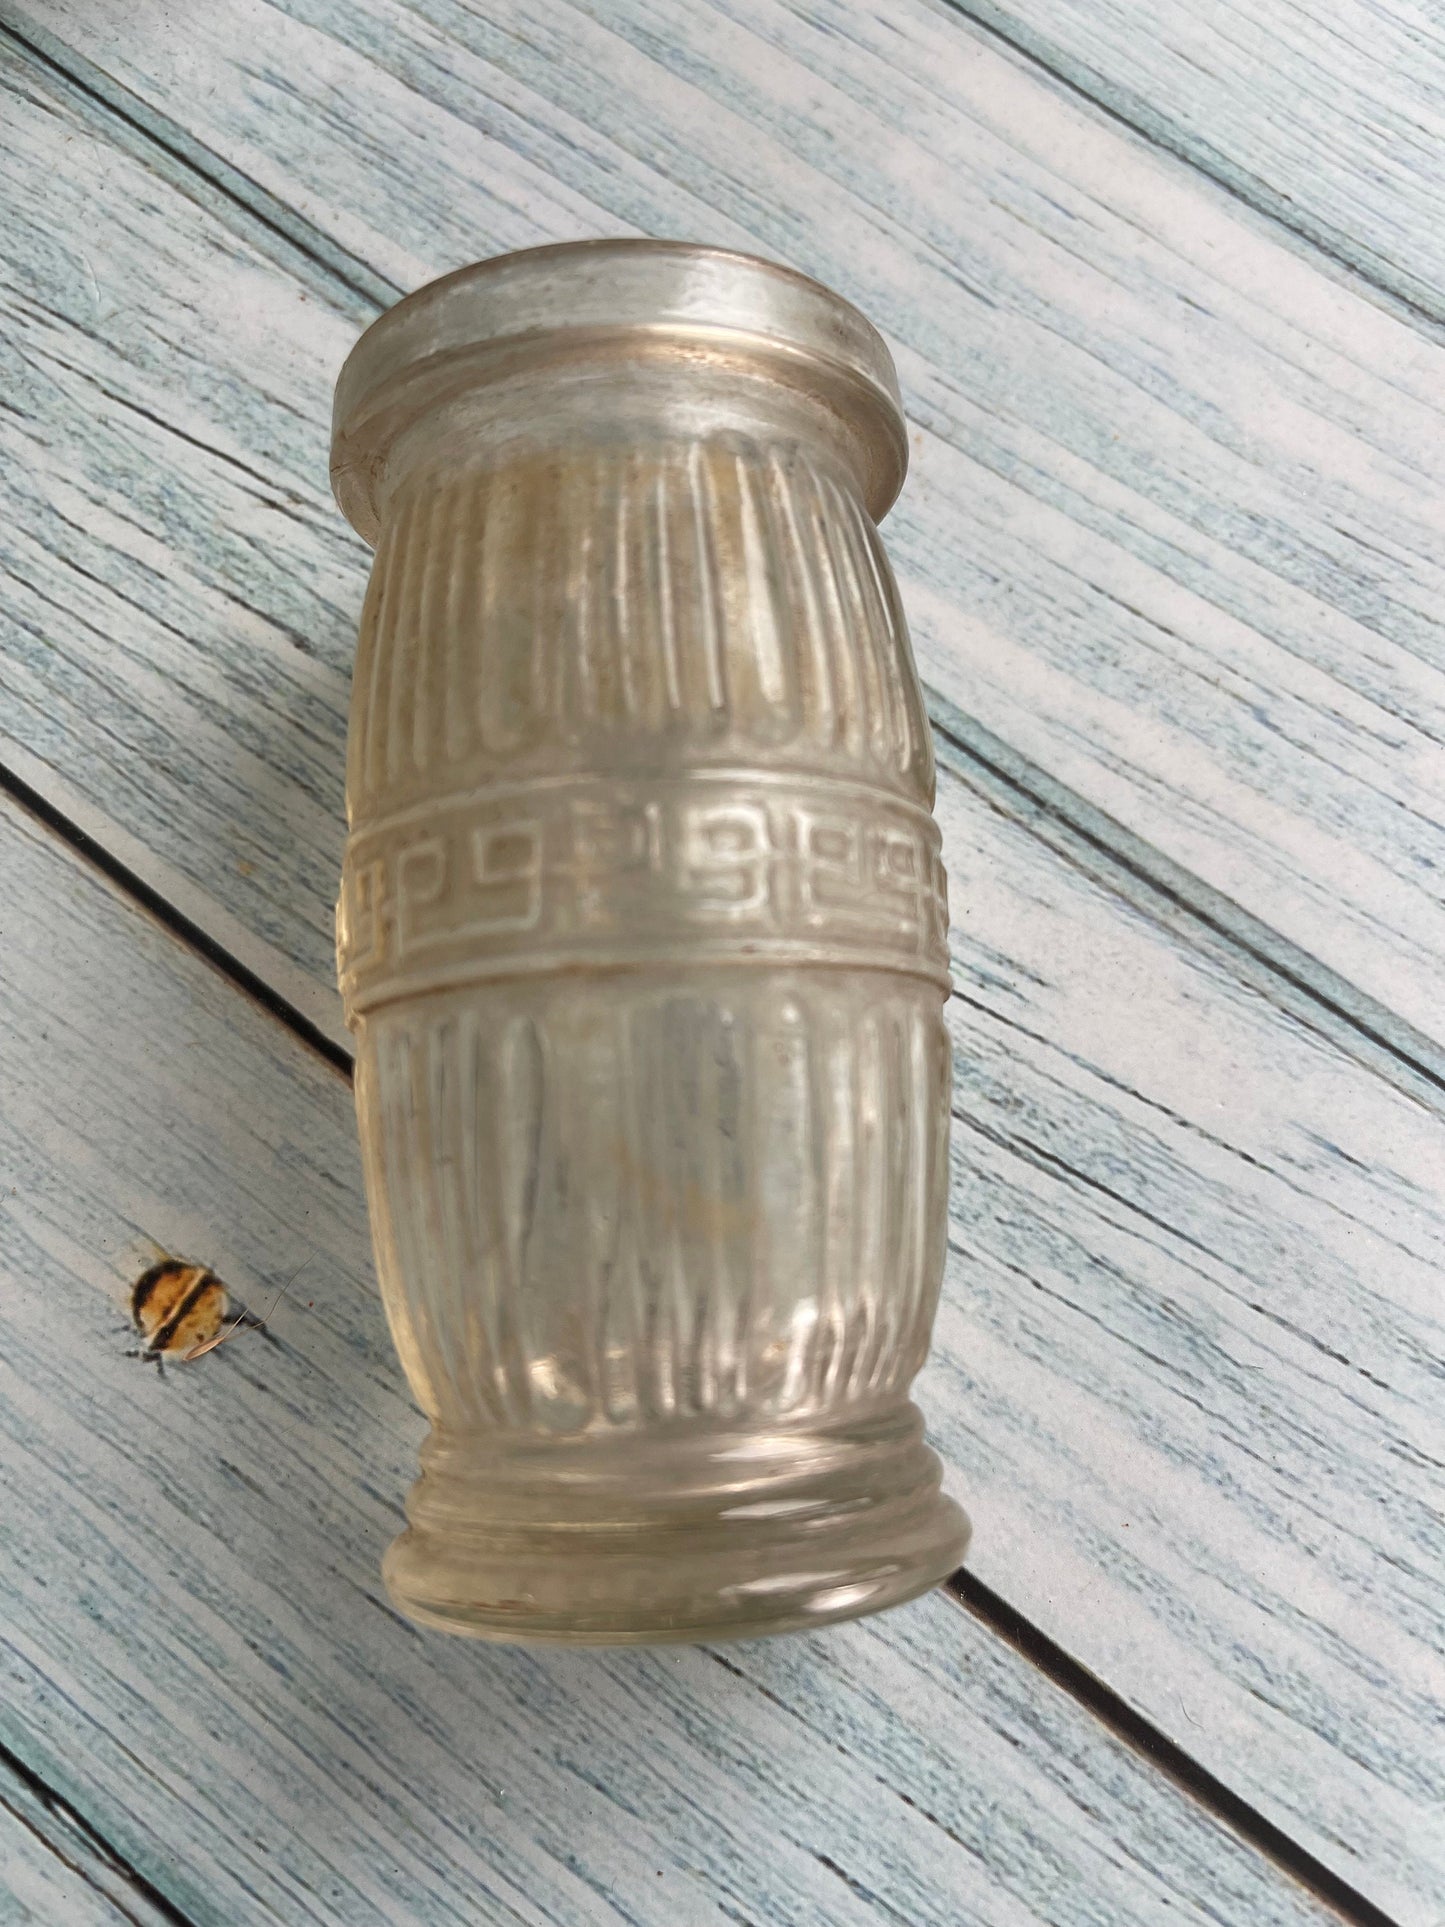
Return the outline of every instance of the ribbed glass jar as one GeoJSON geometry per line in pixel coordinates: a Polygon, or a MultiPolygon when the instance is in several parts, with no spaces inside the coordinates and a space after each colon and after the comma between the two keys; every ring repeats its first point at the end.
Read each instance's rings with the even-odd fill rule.
{"type": "Polygon", "coordinates": [[[816,283],[751,257],[673,243],[605,242],[541,249],[482,263],[418,291],[367,330],[338,382],[333,477],[339,501],[376,550],[357,663],[347,774],[350,830],[338,916],[339,977],[358,1048],[357,1099],[378,1270],[399,1353],[433,1431],[385,1577],[404,1611],[453,1630],[507,1639],[630,1642],[768,1632],[854,1615],[912,1596],[958,1564],[967,1536],[907,1394],[927,1350],[942,1266],[947,1176],[946,910],[927,723],[895,586],[874,526],[900,487],[907,445],[888,350],[860,314],[816,283]]]}

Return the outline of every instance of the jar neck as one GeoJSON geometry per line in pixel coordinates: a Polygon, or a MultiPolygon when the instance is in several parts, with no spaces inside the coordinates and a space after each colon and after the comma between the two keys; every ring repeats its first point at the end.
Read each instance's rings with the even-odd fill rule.
{"type": "Polygon", "coordinates": [[[372,495],[380,527],[411,485],[549,453],[651,448],[742,440],[756,447],[790,449],[839,482],[874,521],[892,500],[906,455],[900,432],[846,374],[778,353],[742,359],[693,347],[684,353],[665,336],[647,353],[633,336],[622,355],[603,342],[536,365],[537,346],[511,353],[512,367],[494,365],[487,379],[467,382],[455,371],[449,380],[441,370],[403,397],[374,424],[373,438],[385,454],[375,468],[372,495]]]}

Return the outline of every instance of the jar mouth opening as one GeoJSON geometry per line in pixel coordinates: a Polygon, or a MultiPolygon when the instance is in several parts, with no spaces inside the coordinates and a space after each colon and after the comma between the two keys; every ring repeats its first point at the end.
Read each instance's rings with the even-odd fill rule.
{"type": "Polygon", "coordinates": [[[496,256],[459,269],[407,295],[368,327],[349,353],[335,387],[332,454],[333,486],[348,519],[370,538],[370,495],[390,439],[381,420],[393,421],[413,381],[428,388],[442,369],[454,365],[476,386],[523,347],[542,360],[565,360],[572,349],[606,338],[624,362],[633,334],[641,354],[671,340],[683,354],[705,342],[709,354],[733,356],[741,368],[765,363],[802,391],[816,383],[834,398],[845,394],[859,434],[875,448],[879,481],[868,507],[880,519],[902,486],[908,444],[896,372],[883,336],[852,303],[797,270],[746,253],[681,241],[606,239],[554,244],[496,256]]]}

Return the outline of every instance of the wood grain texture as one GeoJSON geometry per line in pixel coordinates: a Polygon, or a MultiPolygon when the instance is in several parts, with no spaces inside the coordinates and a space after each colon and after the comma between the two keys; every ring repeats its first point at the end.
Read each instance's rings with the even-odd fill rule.
{"type": "Polygon", "coordinates": [[[1238,0],[1211,0],[1208,5],[1140,4],[1140,0],[950,0],[963,14],[989,27],[1195,167],[1436,323],[1445,321],[1445,251],[1438,214],[1445,185],[1445,35],[1438,10],[1401,0],[1294,0],[1261,6],[1238,0]]]}
{"type": "Polygon", "coordinates": [[[10,762],[236,954],[313,1015],[341,1030],[327,960],[339,858],[344,721],[364,551],[333,508],[318,469],[319,375],[373,310],[333,283],[278,273],[255,243],[256,221],[238,237],[132,158],[96,140],[81,97],[64,95],[8,54],[7,151],[17,243],[3,300],[0,502],[6,582],[0,686],[10,762]]]}
{"type": "Polygon", "coordinates": [[[6,1806],[0,1802],[0,1920],[7,1927],[89,1927],[121,1927],[135,1918],[87,1880],[84,1873],[63,1859],[6,1806]]]}
{"type": "Polygon", "coordinates": [[[174,1918],[157,1906],[90,1830],[56,1802],[47,1799],[7,1762],[0,1761],[0,1927],[174,1927],[174,1918]]]}
{"type": "MultiPolygon", "coordinates": [[[[954,880],[955,1219],[946,1293],[922,1398],[955,1489],[976,1516],[974,1568],[1239,1793],[1413,1927],[1445,1893],[1438,1730],[1445,1715],[1438,1468],[1445,1456],[1439,1405],[1442,1126],[1243,978],[1232,947],[1181,943],[1166,904],[1126,895],[1108,858],[1047,825],[1028,826],[963,779],[944,741],[939,812],[954,880]]],[[[135,1193],[123,1216],[173,1248],[203,1253],[252,1295],[310,1248],[300,1235],[257,1246],[273,1181],[339,1241],[336,1166],[351,1155],[351,1122],[342,1098],[325,1133],[292,1081],[263,1103],[218,1029],[126,1018],[105,1077],[136,1098],[94,1100],[75,1067],[110,1034],[101,972],[38,930],[33,972],[63,1000],[46,1021],[79,1052],[40,1073],[47,1102],[93,1118],[90,1149],[44,1120],[34,1093],[6,1106],[16,1132],[40,1142],[55,1168],[20,1160],[22,1198],[47,1198],[47,1248],[63,1235],[71,1169],[99,1184],[110,1160],[135,1193]],[[203,1175],[150,1182],[159,1114],[203,1175]]],[[[309,1432],[345,1431],[353,1470],[388,1512],[409,1476],[414,1429],[387,1405],[353,1413],[330,1371],[313,1386],[285,1456],[268,1462],[263,1491],[324,1513],[299,1458],[309,1432]]],[[[347,1223],[349,1277],[365,1276],[364,1236],[353,1186],[347,1223]]],[[[10,900],[46,904],[53,894],[22,874],[10,900]]],[[[366,1370],[398,1388],[380,1335],[366,1370]]],[[[52,1502],[85,1466],[61,1454],[52,1502]]],[[[370,1574],[388,1528],[379,1523],[358,1565],[370,1574]]],[[[108,945],[105,969],[124,969],[129,938],[108,945]]],[[[73,1400],[73,1373],[63,1364],[53,1396],[73,1400]]]]}
{"type": "MultiPolygon", "coordinates": [[[[20,69],[12,153],[28,173],[27,273],[15,277],[5,537],[22,629],[6,660],[31,760],[193,892],[197,922],[243,936],[272,980],[326,991],[342,709],[361,559],[327,504],[318,469],[330,372],[386,271],[412,279],[485,248],[626,223],[757,238],[853,289],[913,348],[904,366],[924,432],[915,479],[924,506],[894,534],[938,712],[949,693],[1130,820],[1295,931],[1301,894],[1354,945],[1347,892],[1376,907],[1362,951],[1384,988],[1425,984],[1373,892],[1391,861],[1429,876],[1430,721],[1389,734],[1377,691],[1352,709],[1331,678],[1406,673],[1434,701],[1424,577],[1379,564],[1379,602],[1303,539],[1338,490],[1364,515],[1376,473],[1422,515],[1431,454],[1381,437],[1424,401],[1416,353],[1378,377],[1390,328],[1150,162],[1141,187],[1129,146],[990,56],[961,106],[933,15],[898,9],[914,38],[888,65],[843,43],[791,121],[773,97],[801,87],[806,27],[777,9],[742,27],[701,14],[682,80],[677,49],[577,23],[573,49],[495,28],[486,60],[399,16],[371,29],[401,78],[266,14],[208,17],[189,82],[131,74],[302,209],[263,199],[283,233],[175,165],[32,66],[20,69]],[[1062,233],[1086,254],[1073,282],[1017,210],[1048,223],[1043,156],[1093,170],[1062,233]],[[1038,368],[967,292],[939,295],[930,223],[955,266],[966,258],[1016,332],[1027,308],[1038,368]],[[1119,642],[1134,620],[1120,602],[1190,614],[1143,681],[1119,642]],[[797,216],[768,204],[783,156],[807,191],[797,216]],[[977,130],[1018,103],[1019,160],[977,130]],[[1417,597],[1412,647],[1379,651],[1407,593],[1417,597]],[[922,129],[961,183],[953,201],[913,139],[922,129]],[[996,412],[967,407],[944,368],[961,371],[996,412]],[[1202,394],[1220,404],[1205,433],[1185,433],[1202,394]],[[1287,578],[1307,552],[1320,568],[1297,596],[1287,578]],[[468,126],[482,100],[510,143],[468,126]],[[844,139],[869,114],[878,140],[844,139]]],[[[980,1526],[977,1568],[1210,1766],[1405,1918],[1425,1920],[1440,1888],[1437,1430],[1439,1137],[1422,1112],[1339,1056],[1307,1021],[1282,1022],[1230,953],[1160,932],[1165,909],[1053,824],[1023,829],[945,791],[958,911],[958,1250],[929,1406],[980,1526]]]]}
{"type": "MultiPolygon", "coordinates": [[[[108,412],[127,439],[178,412],[192,435],[299,495],[246,544],[224,533],[238,483],[221,458],[170,443],[196,499],[194,526],[172,510],[177,566],[207,585],[211,622],[188,625],[196,677],[226,661],[228,681],[255,680],[258,645],[217,597],[215,543],[240,557],[271,658],[309,647],[317,697],[325,669],[344,673],[348,628],[319,468],[330,380],[364,289],[379,297],[491,249],[608,230],[679,232],[780,253],[859,299],[896,345],[916,433],[914,479],[889,527],[927,681],[1037,766],[1414,1027],[1440,1040],[1445,678],[1433,612],[1440,593],[1439,348],[1276,240],[1225,196],[1059,92],[977,30],[928,0],[898,0],[885,11],[775,3],[506,7],[486,19],[450,0],[414,7],[236,0],[177,37],[159,13],[49,0],[23,15],[58,58],[109,66],[172,148],[217,154],[231,186],[221,205],[180,213],[97,157],[88,165],[122,207],[92,248],[52,264],[47,314],[28,316],[33,402],[87,532],[119,513],[116,487],[75,451],[95,380],[120,398],[108,412]],[[307,287],[258,263],[257,212],[276,255],[286,234],[313,251],[307,287]],[[69,329],[83,322],[93,342],[61,419],[49,355],[75,356],[69,329]],[[158,316],[188,322],[186,355],[157,357],[158,316]],[[200,302],[215,377],[189,374],[200,302]],[[313,291],[321,257],[350,277],[328,302],[313,291]],[[258,342],[286,343],[282,408],[264,392],[283,380],[258,342]],[[285,449],[250,451],[258,423],[285,449]]],[[[273,857],[243,885],[216,874],[184,815],[156,834],[157,856],[295,961],[320,956],[273,857]]],[[[280,813],[294,785],[305,834],[335,743],[262,789],[280,813]]],[[[53,724],[14,733],[64,784],[86,789],[53,724]]],[[[57,144],[48,123],[32,138],[42,183],[57,144]]],[[[61,654],[42,683],[47,715],[71,666],[61,654]]],[[[115,813],[133,835],[144,813],[120,785],[115,813]]]]}
{"type": "Polygon", "coordinates": [[[4,901],[28,906],[7,928],[0,1011],[8,1033],[0,1139],[11,1182],[0,1199],[0,1423],[6,1435],[6,1555],[1,1571],[4,1738],[198,1926],[315,1923],[714,1923],[1080,1923],[1111,1927],[1169,1919],[1298,1927],[1330,1917],[942,1595],[852,1629],[716,1651],[554,1655],[483,1649],[408,1627],[380,1599],[375,1566],[419,1437],[371,1288],[349,1095],[340,1077],[9,808],[0,831],[4,901]],[[125,1255],[140,1230],[212,1258],[250,1292],[309,1256],[305,1285],[276,1314],[277,1347],[251,1339],[160,1379],[122,1352],[125,1255]]]}
{"type": "Polygon", "coordinates": [[[1445,1461],[1439,1362],[1445,1348],[1439,1276],[1445,1253],[1445,1133],[1437,1116],[1344,1057],[1310,1021],[1285,1016],[1241,976],[1230,944],[1169,940],[1170,905],[1135,895],[1083,840],[1001,814],[953,778],[972,773],[943,746],[939,809],[953,894],[955,1089],[951,1252],[926,1413],[977,1529],[969,1564],[1211,1769],[1401,1920],[1433,1927],[1445,1889],[1445,1788],[1438,1739],[1445,1717],[1440,1468],[1445,1461]]]}

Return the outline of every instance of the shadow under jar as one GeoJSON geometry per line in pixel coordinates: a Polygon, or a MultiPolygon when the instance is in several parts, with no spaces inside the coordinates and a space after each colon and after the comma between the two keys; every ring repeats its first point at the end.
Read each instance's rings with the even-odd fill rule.
{"type": "Polygon", "coordinates": [[[610,1644],[767,1633],[852,1616],[912,1597],[958,1565],[968,1537],[907,1393],[927,1351],[944,1256],[949,1100],[946,917],[929,732],[894,582],[875,529],[901,486],[907,449],[895,375],[884,342],[857,311],[816,283],[758,259],[682,244],[598,241],[481,262],[418,291],[371,326],[337,385],[333,480],[342,509],[377,552],[362,624],[349,743],[347,848],[338,918],[339,978],[357,1045],[357,1100],[378,1271],[397,1348],[432,1430],[385,1579],[413,1618],[489,1638],[610,1644]]]}

